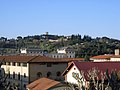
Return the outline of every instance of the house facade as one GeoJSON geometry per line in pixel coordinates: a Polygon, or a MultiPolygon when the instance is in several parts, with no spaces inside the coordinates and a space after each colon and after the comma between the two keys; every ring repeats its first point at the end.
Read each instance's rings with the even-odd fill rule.
{"type": "Polygon", "coordinates": [[[20,51],[21,54],[34,55],[44,55],[48,53],[47,50],[45,50],[37,48],[24,48],[20,49],[20,51]]]}
{"type": "Polygon", "coordinates": [[[97,55],[99,56],[94,56],[90,58],[91,61],[96,62],[104,62],[109,61],[107,62],[112,61],[110,62],[114,61],[112,62],[117,61],[119,62],[120,60],[120,55],[97,55]]]}
{"type": "Polygon", "coordinates": [[[75,58],[75,54],[76,54],[74,49],[70,49],[67,47],[63,47],[58,49],[57,48],[57,53],[51,53],[46,55],[53,58],[75,58]]]}
{"type": "MultiPolygon", "coordinates": [[[[19,88],[19,90],[24,90],[26,89],[26,85],[40,78],[45,77],[52,79],[62,81],[60,80],[64,80],[63,76],[61,76],[61,74],[65,69],[68,65],[68,62],[75,60],[73,59],[59,59],[42,56],[24,56],[16,55],[14,56],[0,56],[0,61],[4,62],[3,63],[2,68],[4,68],[5,72],[5,73],[7,76],[7,83],[10,83],[11,86],[15,86],[15,88],[19,88]]],[[[80,60],[82,59],[77,59],[80,60]]]]}
{"type": "MultiPolygon", "coordinates": [[[[109,75],[113,72],[111,71],[115,71],[117,74],[118,79],[120,79],[120,66],[119,68],[120,62],[72,62],[66,69],[62,74],[65,78],[65,82],[66,82],[70,83],[74,85],[74,84],[81,88],[82,87],[86,88],[88,90],[88,86],[89,86],[91,81],[94,81],[91,83],[97,84],[93,82],[96,82],[98,80],[99,82],[99,79],[101,84],[103,82],[100,80],[105,80],[106,78],[104,74],[106,73],[106,70],[108,70],[108,75],[109,75]],[[92,75],[92,79],[91,77],[92,75]]],[[[107,83],[109,83],[108,81],[107,83]]]]}
{"type": "Polygon", "coordinates": [[[90,58],[91,61],[96,62],[97,62],[110,61],[110,58],[114,55],[97,55],[99,56],[94,56],[90,58]]]}
{"type": "Polygon", "coordinates": [[[54,58],[75,58],[75,54],[69,53],[49,53],[51,54],[47,54],[47,56],[54,58]]]}

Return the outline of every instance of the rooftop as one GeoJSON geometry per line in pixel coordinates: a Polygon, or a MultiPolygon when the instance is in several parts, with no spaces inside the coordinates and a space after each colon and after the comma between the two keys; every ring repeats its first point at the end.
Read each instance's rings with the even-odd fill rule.
{"type": "Polygon", "coordinates": [[[94,56],[90,58],[92,59],[111,59],[109,58],[113,57],[113,55],[97,55],[99,56],[94,56]]]}
{"type": "Polygon", "coordinates": [[[55,86],[56,85],[61,83],[59,82],[51,79],[45,78],[41,78],[33,82],[28,85],[27,84],[27,88],[29,88],[31,90],[48,90],[50,88],[55,86]]]}
{"type": "Polygon", "coordinates": [[[103,73],[106,72],[107,68],[110,75],[111,71],[116,70],[117,72],[120,71],[120,62],[82,62],[74,61],[76,62],[72,62],[63,73],[63,75],[66,75],[69,71],[74,65],[78,68],[79,71],[83,71],[84,73],[85,78],[88,79],[88,76],[87,75],[89,70],[93,69],[94,68],[100,71],[99,73],[103,73]]]}
{"type": "Polygon", "coordinates": [[[40,62],[66,62],[75,61],[79,61],[80,59],[80,61],[85,59],[81,58],[54,58],[43,56],[38,55],[40,56],[32,56],[22,55],[24,56],[20,55],[15,55],[13,56],[0,56],[0,61],[11,62],[27,62],[28,63],[35,62],[33,63],[37,62],[35,63],[40,62]]]}

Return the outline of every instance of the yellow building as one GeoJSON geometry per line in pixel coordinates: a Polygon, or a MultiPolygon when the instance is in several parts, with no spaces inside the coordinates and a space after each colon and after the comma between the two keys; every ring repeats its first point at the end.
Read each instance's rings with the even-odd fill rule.
{"type": "MultiPolygon", "coordinates": [[[[15,86],[19,88],[20,90],[24,90],[26,89],[26,85],[42,77],[45,77],[56,80],[61,80],[65,79],[61,76],[61,74],[65,69],[68,65],[68,61],[69,62],[77,59],[70,58],[72,59],[63,59],[53,58],[42,56],[23,56],[18,55],[14,56],[0,56],[0,60],[3,61],[2,69],[3,67],[7,76],[8,74],[7,81],[8,82],[9,82],[11,86],[15,86]]],[[[80,60],[84,60],[82,59],[80,58],[80,60]]],[[[77,60],[79,60],[78,58],[77,60]]]]}

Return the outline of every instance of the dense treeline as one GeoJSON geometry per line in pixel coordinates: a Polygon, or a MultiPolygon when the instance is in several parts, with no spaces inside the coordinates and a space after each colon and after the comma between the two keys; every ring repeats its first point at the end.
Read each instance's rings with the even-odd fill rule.
{"type": "Polygon", "coordinates": [[[93,38],[87,35],[82,36],[78,34],[78,35],[65,36],[51,35],[39,35],[23,37],[19,36],[18,35],[17,39],[8,39],[4,37],[1,37],[0,40],[0,46],[1,52],[2,54],[7,53],[19,53],[19,49],[22,48],[31,48],[29,47],[35,48],[39,48],[48,50],[48,52],[55,52],[57,48],[63,47],[67,47],[66,46],[72,49],[75,49],[77,54],[76,53],[76,57],[84,57],[86,55],[92,56],[96,55],[109,54],[114,54],[114,49],[119,48],[120,48],[120,40],[113,39],[106,37],[101,37],[93,38]]]}

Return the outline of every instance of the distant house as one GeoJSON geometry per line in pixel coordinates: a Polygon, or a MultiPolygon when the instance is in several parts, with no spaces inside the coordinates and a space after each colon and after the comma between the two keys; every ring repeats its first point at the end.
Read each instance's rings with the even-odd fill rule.
{"type": "Polygon", "coordinates": [[[70,47],[63,47],[58,49],[57,48],[57,53],[64,53],[65,54],[70,53],[75,54],[75,50],[73,49],[68,48],[70,47]]]}
{"type": "Polygon", "coordinates": [[[75,58],[75,54],[71,54],[67,53],[68,54],[62,53],[51,53],[46,55],[53,58],[75,58]]]}
{"type": "Polygon", "coordinates": [[[110,62],[115,61],[120,61],[120,55],[97,55],[99,56],[94,56],[90,58],[91,61],[96,62],[103,62],[112,61],[110,62]]]}
{"type": "Polygon", "coordinates": [[[111,61],[118,61],[119,63],[120,59],[120,55],[115,55],[111,57],[110,60],[111,61]]]}
{"type": "Polygon", "coordinates": [[[91,57],[90,60],[94,62],[101,62],[106,61],[104,62],[109,61],[120,61],[120,53],[119,49],[115,49],[114,53],[115,51],[115,54],[108,54],[95,56],[91,57]]]}
{"type": "Polygon", "coordinates": [[[37,48],[23,48],[21,49],[20,50],[21,54],[34,55],[44,55],[48,53],[47,50],[45,50],[37,48]]]}
{"type": "Polygon", "coordinates": [[[107,72],[106,71],[108,68],[108,72],[110,75],[111,71],[115,70],[119,75],[120,69],[120,62],[72,62],[66,69],[63,73],[62,75],[65,77],[65,81],[69,83],[71,83],[79,86],[79,85],[82,81],[82,85],[86,88],[88,88],[88,85],[90,81],[90,77],[87,75],[89,75],[89,71],[93,69],[93,68],[99,71],[100,74],[99,73],[98,75],[98,80],[101,80],[101,76],[99,76],[101,73],[107,72]]]}
{"type": "Polygon", "coordinates": [[[58,35],[53,35],[49,34],[49,32],[44,33],[46,34],[41,35],[41,39],[50,40],[57,40],[58,39],[58,35]]]}
{"type": "Polygon", "coordinates": [[[69,62],[73,61],[80,60],[80,61],[84,59],[79,58],[81,59],[72,59],[74,58],[68,59],[63,59],[53,58],[42,56],[29,56],[21,55],[23,56],[17,55],[13,56],[0,56],[0,61],[1,61],[5,62],[3,63],[2,68],[4,68],[6,75],[8,75],[7,80],[8,83],[9,81],[11,85],[14,86],[18,87],[20,90],[24,90],[26,89],[26,85],[40,78],[45,77],[50,78],[56,80],[64,80],[63,76],[61,76],[61,74],[65,69],[68,65],[69,62]]]}
{"type": "Polygon", "coordinates": [[[106,61],[110,61],[110,58],[114,55],[97,55],[99,56],[94,56],[90,58],[90,60],[95,62],[99,62],[102,61],[100,62],[106,61]]]}
{"type": "Polygon", "coordinates": [[[53,53],[47,54],[49,57],[56,58],[75,58],[75,54],[76,54],[74,49],[70,49],[67,47],[63,47],[58,49],[57,48],[57,53],[53,53]]]}
{"type": "Polygon", "coordinates": [[[41,78],[37,80],[36,80],[28,85],[27,86],[27,90],[73,90],[71,87],[66,84],[61,83],[61,82],[50,79],[46,78],[41,78]]]}

